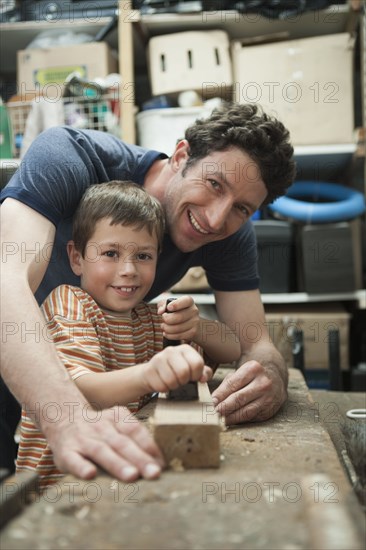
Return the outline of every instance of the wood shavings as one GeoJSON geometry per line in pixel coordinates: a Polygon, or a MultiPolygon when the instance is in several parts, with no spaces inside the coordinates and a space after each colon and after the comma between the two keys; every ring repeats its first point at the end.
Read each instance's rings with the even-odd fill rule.
{"type": "Polygon", "coordinates": [[[75,514],[75,517],[79,519],[80,520],[84,519],[89,513],[90,511],[90,507],[88,506],[83,506],[82,508],[78,510],[75,514]]]}
{"type": "Polygon", "coordinates": [[[180,472],[185,471],[185,469],[183,465],[182,460],[177,458],[173,458],[169,463],[169,467],[174,471],[176,472],[180,472]]]}

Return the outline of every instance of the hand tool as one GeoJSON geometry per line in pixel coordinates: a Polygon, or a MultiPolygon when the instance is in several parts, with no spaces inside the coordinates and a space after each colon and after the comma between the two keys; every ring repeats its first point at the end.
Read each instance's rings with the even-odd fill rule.
{"type": "MultiPolygon", "coordinates": [[[[215,409],[207,383],[195,382],[191,381],[186,384],[168,392],[159,394],[153,420],[154,430],[154,437],[164,456],[167,465],[176,469],[220,467],[220,441],[219,436],[222,426],[219,415],[215,409]]],[[[180,345],[182,341],[164,339],[164,346],[180,345]]],[[[167,301],[167,305],[176,298],[171,298],[167,301]]]]}
{"type": "MultiPolygon", "coordinates": [[[[198,394],[197,383],[193,381],[189,381],[188,383],[179,387],[168,392],[168,399],[172,400],[183,401],[190,401],[198,399],[198,394]]],[[[163,340],[163,347],[165,348],[169,346],[177,346],[181,344],[181,340],[172,340],[165,338],[163,340]]],[[[178,298],[168,298],[166,304],[166,312],[171,313],[167,308],[169,304],[178,298]]]]}

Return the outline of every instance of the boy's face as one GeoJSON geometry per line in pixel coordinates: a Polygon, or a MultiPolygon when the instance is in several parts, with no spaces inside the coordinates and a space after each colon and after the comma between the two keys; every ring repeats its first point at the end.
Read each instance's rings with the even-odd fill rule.
{"type": "Polygon", "coordinates": [[[75,274],[81,276],[81,287],[93,297],[102,308],[119,313],[129,313],[137,304],[141,302],[149,290],[154,280],[158,255],[158,243],[156,234],[150,235],[147,228],[138,229],[131,226],[115,225],[110,225],[110,219],[101,219],[96,225],[95,230],[86,247],[84,258],[75,248],[72,241],[69,245],[69,256],[71,266],[75,274]]]}
{"type": "Polygon", "coordinates": [[[192,251],[208,243],[224,239],[236,232],[260,206],[267,196],[267,190],[262,178],[258,167],[245,152],[235,147],[222,151],[212,153],[188,168],[184,176],[182,174],[188,158],[186,141],[179,144],[172,162],[172,169],[176,172],[167,185],[163,201],[169,233],[176,246],[184,252],[192,251]]]}

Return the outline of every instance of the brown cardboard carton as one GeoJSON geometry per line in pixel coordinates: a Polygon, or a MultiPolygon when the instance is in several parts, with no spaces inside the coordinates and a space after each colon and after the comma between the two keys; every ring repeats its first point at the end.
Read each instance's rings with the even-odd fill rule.
{"type": "Polygon", "coordinates": [[[231,45],[234,83],[234,98],[241,103],[259,103],[269,112],[276,115],[290,131],[293,145],[340,144],[353,142],[354,123],[353,102],[353,40],[347,32],[330,35],[253,45],[243,41],[233,41],[231,45]]]}
{"type": "Polygon", "coordinates": [[[148,45],[148,51],[149,73],[153,95],[178,92],[186,90],[196,90],[205,97],[213,95],[225,95],[227,89],[232,83],[232,71],[229,40],[226,32],[221,30],[190,31],[175,33],[152,37],[148,45]]]}
{"type": "Polygon", "coordinates": [[[79,72],[80,76],[89,80],[93,80],[98,77],[102,78],[117,71],[117,62],[107,44],[103,42],[90,42],[90,43],[53,47],[42,49],[25,49],[17,52],[17,76],[18,92],[21,96],[32,91],[38,94],[53,96],[62,96],[63,85],[68,75],[75,71],[79,72]]]}
{"type": "Polygon", "coordinates": [[[329,369],[328,355],[329,330],[337,329],[339,333],[341,370],[349,370],[349,330],[350,314],[339,304],[327,304],[323,306],[308,304],[298,305],[268,306],[266,308],[266,324],[271,339],[284,358],[288,367],[293,367],[292,346],[294,339],[293,334],[295,329],[303,330],[304,348],[304,357],[305,369],[329,369]]]}

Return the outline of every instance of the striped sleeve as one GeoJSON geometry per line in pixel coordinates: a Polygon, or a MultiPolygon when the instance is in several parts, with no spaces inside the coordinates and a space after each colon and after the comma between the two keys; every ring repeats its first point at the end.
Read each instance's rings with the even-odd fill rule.
{"type": "Polygon", "coordinates": [[[91,372],[105,372],[98,336],[98,319],[93,307],[94,301],[85,293],[76,288],[69,285],[62,285],[53,290],[42,306],[42,310],[47,322],[47,330],[48,336],[54,343],[58,353],[73,380],[91,372]]]}

